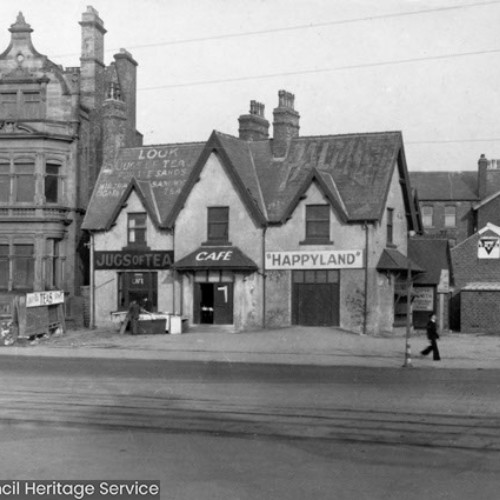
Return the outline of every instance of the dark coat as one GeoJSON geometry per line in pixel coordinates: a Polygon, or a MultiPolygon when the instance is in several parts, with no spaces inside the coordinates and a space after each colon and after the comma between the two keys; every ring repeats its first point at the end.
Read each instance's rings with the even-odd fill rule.
{"type": "Polygon", "coordinates": [[[439,339],[439,335],[437,331],[437,329],[436,322],[434,321],[429,320],[427,324],[426,330],[428,339],[431,340],[435,340],[439,339]]]}

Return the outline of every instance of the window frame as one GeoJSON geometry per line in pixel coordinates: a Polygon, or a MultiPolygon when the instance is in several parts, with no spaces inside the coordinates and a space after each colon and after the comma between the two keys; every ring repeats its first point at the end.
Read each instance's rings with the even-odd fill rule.
{"type": "Polygon", "coordinates": [[[14,242],[11,247],[10,254],[12,278],[12,291],[24,291],[33,290],[35,269],[35,246],[33,242],[32,243],[14,242]],[[20,249],[20,247],[30,247],[31,251],[31,254],[16,253],[16,249],[20,249]],[[26,278],[21,284],[18,279],[20,275],[26,274],[26,278]],[[23,263],[26,267],[26,269],[19,268],[23,263]]]}
{"type": "Polygon", "coordinates": [[[61,175],[62,163],[58,160],[48,159],[45,161],[44,184],[43,188],[44,190],[44,197],[45,203],[50,204],[56,204],[60,203],[61,194],[61,175]],[[53,186],[55,186],[55,200],[49,200],[47,195],[48,189],[48,182],[50,181],[54,182],[53,186]],[[57,167],[57,173],[48,173],[48,167],[57,167]]]}
{"type": "Polygon", "coordinates": [[[212,206],[207,208],[207,242],[214,243],[229,243],[229,217],[230,211],[229,206],[212,206]]]}
{"type": "Polygon", "coordinates": [[[331,244],[331,208],[329,204],[310,204],[305,206],[305,239],[301,244],[331,244]],[[323,211],[325,212],[322,214],[317,212],[323,211]],[[318,228],[323,228],[319,230],[318,228]]]}
{"type": "Polygon", "coordinates": [[[14,159],[13,166],[13,172],[12,174],[13,178],[12,195],[14,203],[34,204],[36,195],[36,166],[34,158],[26,157],[19,157],[14,159]],[[31,179],[32,181],[31,187],[33,194],[30,199],[20,199],[20,194],[26,190],[26,179],[31,179]],[[27,172],[19,171],[18,167],[26,167],[24,166],[32,167],[32,172],[27,172]]]}
{"type": "Polygon", "coordinates": [[[42,86],[38,84],[28,83],[19,88],[19,87],[14,88],[10,86],[0,90],[0,110],[3,106],[8,112],[0,113],[0,120],[11,119],[35,120],[44,118],[43,103],[45,99],[45,92],[42,86]],[[5,96],[13,96],[13,98],[5,98],[5,96]],[[32,99],[30,96],[35,96],[38,98],[32,99]]]}
{"type": "Polygon", "coordinates": [[[422,224],[424,228],[433,228],[434,226],[434,206],[430,205],[423,205],[421,209],[422,219],[422,224]],[[426,217],[431,219],[430,220],[430,224],[426,224],[426,217]],[[426,214],[425,213],[426,209],[430,213],[426,214]]]}
{"type": "Polygon", "coordinates": [[[147,247],[147,212],[128,212],[127,215],[127,246],[132,247],[147,247]],[[145,222],[140,225],[131,225],[132,221],[136,222],[139,218],[145,222]],[[137,234],[143,234],[142,239],[137,239],[137,234]],[[131,239],[131,235],[135,236],[131,239]]]}
{"type": "Polygon", "coordinates": [[[457,209],[456,205],[445,205],[444,210],[444,228],[456,228],[457,226],[457,209]],[[451,215],[453,218],[453,224],[448,224],[447,222],[450,215],[446,210],[453,209],[453,213],[451,215]]]}
{"type": "Polygon", "coordinates": [[[386,212],[386,245],[389,246],[395,246],[394,237],[394,208],[390,207],[387,207],[386,212]]]}

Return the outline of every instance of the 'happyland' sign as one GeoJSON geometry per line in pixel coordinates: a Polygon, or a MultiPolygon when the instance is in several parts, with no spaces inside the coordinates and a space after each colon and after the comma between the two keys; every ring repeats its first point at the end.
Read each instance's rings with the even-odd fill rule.
{"type": "Polygon", "coordinates": [[[294,270],[305,269],[326,269],[363,268],[363,250],[341,250],[339,251],[323,251],[311,252],[305,251],[289,252],[266,252],[266,270],[283,270],[290,269],[294,270]]]}

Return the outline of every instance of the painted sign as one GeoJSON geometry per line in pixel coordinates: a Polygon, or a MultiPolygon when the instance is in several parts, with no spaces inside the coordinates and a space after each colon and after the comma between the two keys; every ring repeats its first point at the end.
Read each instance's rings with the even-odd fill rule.
{"type": "Polygon", "coordinates": [[[356,268],[364,268],[363,250],[341,250],[337,251],[310,251],[266,252],[266,270],[281,270],[290,269],[294,270],[305,269],[333,269],[356,268]]]}
{"type": "Polygon", "coordinates": [[[429,312],[434,310],[434,287],[414,287],[413,292],[414,298],[412,302],[412,306],[414,311],[425,311],[429,312]]]}
{"type": "Polygon", "coordinates": [[[500,259],[500,238],[492,236],[494,237],[480,237],[478,244],[478,259],[500,259]]]}
{"type": "Polygon", "coordinates": [[[27,293],[26,298],[26,308],[54,305],[64,303],[64,291],[46,291],[44,292],[27,293]]]}
{"type": "Polygon", "coordinates": [[[96,270],[123,269],[169,269],[173,263],[174,251],[96,251],[94,254],[94,267],[96,270]]]}

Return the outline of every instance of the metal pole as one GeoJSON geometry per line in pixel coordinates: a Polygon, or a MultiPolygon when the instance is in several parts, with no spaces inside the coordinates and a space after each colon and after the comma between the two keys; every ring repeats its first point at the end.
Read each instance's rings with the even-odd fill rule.
{"type": "Polygon", "coordinates": [[[406,323],[405,346],[405,358],[404,362],[403,367],[412,367],[411,354],[410,341],[411,325],[412,321],[411,300],[412,287],[411,274],[411,262],[408,257],[408,262],[406,284],[407,299],[406,308],[406,323]]]}
{"type": "Polygon", "coordinates": [[[91,329],[95,329],[95,274],[94,251],[94,237],[93,233],[90,233],[90,325],[91,329]]]}

